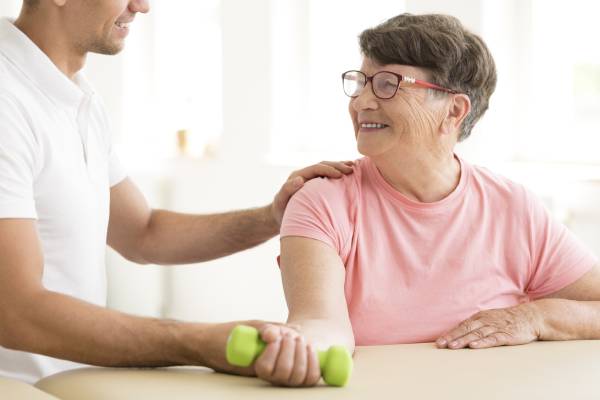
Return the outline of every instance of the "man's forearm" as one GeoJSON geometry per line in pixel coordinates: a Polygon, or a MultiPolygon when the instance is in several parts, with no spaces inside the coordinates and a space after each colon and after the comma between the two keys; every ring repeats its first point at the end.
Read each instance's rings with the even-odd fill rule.
{"type": "Polygon", "coordinates": [[[103,366],[161,366],[185,364],[204,365],[201,338],[207,325],[199,324],[184,324],[173,321],[136,317],[99,307],[56,292],[42,291],[33,296],[15,312],[3,314],[1,331],[2,346],[16,350],[37,353],[82,363],[103,366]]]}
{"type": "Polygon", "coordinates": [[[190,215],[154,209],[141,245],[144,262],[157,264],[182,264],[206,261],[224,256],[253,247],[275,236],[279,231],[279,227],[271,212],[270,206],[260,208],[207,215],[190,215]]]}
{"type": "Polygon", "coordinates": [[[600,339],[600,301],[579,301],[553,298],[555,299],[543,299],[532,302],[531,305],[534,306],[541,317],[541,325],[539,335],[539,340],[577,340],[600,339]]]}

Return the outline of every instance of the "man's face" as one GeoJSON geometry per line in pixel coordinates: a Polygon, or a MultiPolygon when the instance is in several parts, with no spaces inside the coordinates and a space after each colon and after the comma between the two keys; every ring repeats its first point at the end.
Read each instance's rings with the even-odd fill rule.
{"type": "Polygon", "coordinates": [[[145,13],[149,11],[149,0],[69,0],[65,6],[68,7],[65,24],[68,24],[67,28],[74,39],[76,48],[83,53],[92,52],[101,54],[114,55],[123,49],[125,39],[129,32],[129,24],[133,22],[137,12],[145,13]]]}

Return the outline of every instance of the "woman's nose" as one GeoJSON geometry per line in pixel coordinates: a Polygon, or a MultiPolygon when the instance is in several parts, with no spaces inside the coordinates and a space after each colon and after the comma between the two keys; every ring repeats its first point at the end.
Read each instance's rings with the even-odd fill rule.
{"type": "Polygon", "coordinates": [[[363,88],[357,97],[353,98],[352,106],[356,111],[360,111],[368,109],[372,110],[378,108],[378,103],[377,98],[372,91],[372,87],[369,81],[363,88]]]}

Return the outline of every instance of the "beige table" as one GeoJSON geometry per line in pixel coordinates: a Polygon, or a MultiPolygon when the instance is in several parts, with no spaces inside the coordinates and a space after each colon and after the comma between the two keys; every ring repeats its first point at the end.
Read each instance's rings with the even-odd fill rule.
{"type": "Polygon", "coordinates": [[[483,400],[496,399],[570,399],[600,399],[600,341],[576,341],[572,342],[542,342],[521,346],[496,348],[484,350],[438,350],[431,344],[361,347],[356,350],[354,375],[346,388],[335,388],[323,386],[299,389],[277,388],[257,379],[219,374],[207,369],[187,367],[146,370],[87,368],[54,375],[38,382],[37,387],[64,400],[135,399],[143,400],[166,399],[172,400],[203,399],[325,399],[329,400],[338,399],[473,399],[483,400]]]}
{"type": "Polygon", "coordinates": [[[45,393],[23,382],[2,377],[0,377],[0,399],[13,400],[59,400],[55,397],[45,393]]]}

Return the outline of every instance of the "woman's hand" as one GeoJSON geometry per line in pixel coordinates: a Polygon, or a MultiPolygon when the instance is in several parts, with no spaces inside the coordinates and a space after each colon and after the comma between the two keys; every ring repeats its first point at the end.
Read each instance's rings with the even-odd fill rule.
{"type": "Polygon", "coordinates": [[[267,347],[255,362],[254,367],[257,376],[276,385],[285,386],[314,386],[320,379],[320,368],[317,354],[312,345],[308,342],[295,330],[280,326],[268,325],[261,330],[261,338],[267,343],[267,347]]]}
{"type": "Polygon", "coordinates": [[[516,345],[529,343],[540,338],[540,332],[543,318],[534,302],[503,309],[495,309],[483,311],[477,313],[437,339],[436,344],[439,348],[459,349],[467,347],[477,349],[508,345],[516,345]]]}

